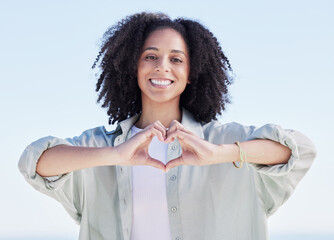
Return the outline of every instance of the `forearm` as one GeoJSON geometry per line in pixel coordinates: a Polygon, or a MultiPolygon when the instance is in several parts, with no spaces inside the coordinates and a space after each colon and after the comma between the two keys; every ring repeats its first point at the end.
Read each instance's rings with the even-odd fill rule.
{"type": "Polygon", "coordinates": [[[63,174],[81,169],[99,166],[108,165],[113,165],[112,159],[116,158],[116,154],[115,150],[111,147],[100,148],[86,147],[81,147],[62,145],[58,145],[47,150],[42,154],[38,161],[36,169],[37,173],[43,177],[54,176],[61,174],[63,174]]]}
{"type": "MultiPolygon", "coordinates": [[[[291,150],[287,147],[277,142],[270,140],[256,139],[258,140],[253,140],[245,142],[241,142],[240,146],[242,150],[246,155],[247,162],[253,163],[270,165],[287,163],[291,155],[291,150]]],[[[239,147],[235,144],[224,144],[222,149],[226,149],[225,153],[228,156],[223,158],[231,162],[236,162],[241,161],[240,156],[240,151],[239,147]]]]}

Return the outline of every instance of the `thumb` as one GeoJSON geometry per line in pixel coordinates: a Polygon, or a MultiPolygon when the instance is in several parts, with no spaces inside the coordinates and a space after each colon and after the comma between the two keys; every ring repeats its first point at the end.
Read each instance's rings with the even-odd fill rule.
{"type": "Polygon", "coordinates": [[[173,168],[180,165],[185,165],[185,162],[183,158],[182,157],[182,156],[179,157],[174,159],[168,162],[165,167],[167,173],[171,168],[173,168]]]}
{"type": "Polygon", "coordinates": [[[163,171],[166,172],[166,166],[160,161],[156,159],[150,157],[146,159],[145,165],[146,165],[154,167],[163,171]]]}

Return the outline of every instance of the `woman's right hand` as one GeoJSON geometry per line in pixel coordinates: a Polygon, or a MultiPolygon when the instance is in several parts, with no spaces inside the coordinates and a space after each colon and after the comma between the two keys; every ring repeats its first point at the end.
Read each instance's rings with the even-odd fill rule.
{"type": "Polygon", "coordinates": [[[150,157],[148,153],[148,147],[153,137],[157,136],[160,141],[165,142],[166,138],[166,130],[162,124],[158,121],[148,126],[142,131],[130,139],[116,147],[83,147],[64,145],[58,145],[48,149],[41,155],[38,161],[36,169],[37,173],[43,177],[55,176],[82,169],[99,166],[114,165],[126,165],[130,166],[139,165],[149,165],[165,171],[165,165],[161,162],[150,157]]]}
{"type": "Polygon", "coordinates": [[[114,165],[126,165],[130,166],[141,165],[148,165],[165,171],[165,165],[160,161],[151,157],[148,152],[148,147],[151,142],[153,137],[156,136],[160,142],[165,142],[166,138],[166,129],[158,120],[148,126],[131,138],[123,143],[113,148],[117,153],[117,158],[113,164],[114,165]]]}

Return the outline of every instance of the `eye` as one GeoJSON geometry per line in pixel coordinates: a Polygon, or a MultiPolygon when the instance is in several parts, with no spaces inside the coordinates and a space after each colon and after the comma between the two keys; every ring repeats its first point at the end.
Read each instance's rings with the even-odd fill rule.
{"type": "Polygon", "coordinates": [[[148,60],[155,60],[158,58],[156,56],[152,55],[149,55],[145,56],[145,59],[148,60]]]}
{"type": "Polygon", "coordinates": [[[183,62],[182,59],[178,58],[172,58],[171,60],[172,62],[181,63],[183,62]]]}

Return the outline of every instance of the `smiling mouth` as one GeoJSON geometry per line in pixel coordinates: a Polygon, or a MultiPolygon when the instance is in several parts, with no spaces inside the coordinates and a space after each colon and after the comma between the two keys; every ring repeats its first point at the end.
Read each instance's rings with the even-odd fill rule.
{"type": "Polygon", "coordinates": [[[174,81],[166,79],[150,79],[150,82],[155,85],[162,86],[166,86],[171,85],[174,81]]]}

